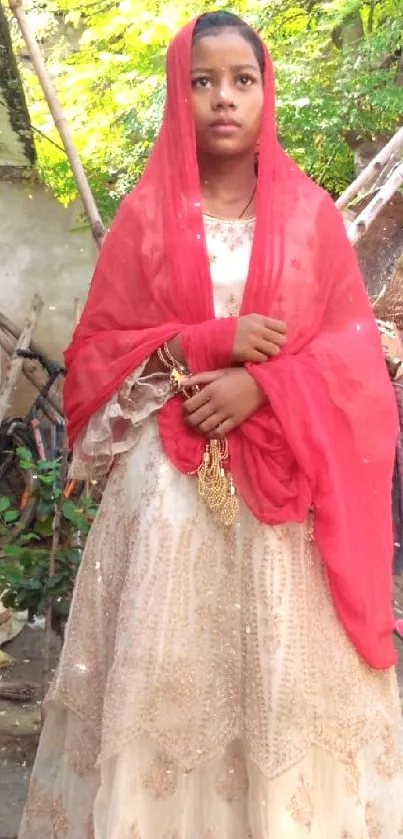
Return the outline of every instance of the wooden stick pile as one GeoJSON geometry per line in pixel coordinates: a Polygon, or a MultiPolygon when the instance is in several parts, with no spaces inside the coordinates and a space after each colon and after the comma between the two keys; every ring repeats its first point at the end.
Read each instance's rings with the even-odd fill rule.
{"type": "MultiPolygon", "coordinates": [[[[44,304],[39,295],[35,294],[25,320],[24,326],[20,328],[0,312],[0,347],[9,359],[6,371],[0,387],[0,423],[4,421],[10,408],[14,392],[20,380],[21,374],[24,374],[28,381],[40,392],[45,382],[45,375],[36,361],[26,360],[17,355],[17,349],[30,349],[34,352],[38,352],[46,358],[48,353],[32,339],[44,304]]],[[[55,386],[48,397],[50,404],[59,414],[63,414],[62,396],[55,386]]]]}

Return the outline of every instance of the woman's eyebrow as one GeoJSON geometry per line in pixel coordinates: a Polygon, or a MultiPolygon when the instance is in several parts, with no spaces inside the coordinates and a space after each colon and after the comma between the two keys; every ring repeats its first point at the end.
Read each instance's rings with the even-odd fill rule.
{"type": "MultiPolygon", "coordinates": [[[[233,71],[239,72],[239,71],[248,69],[256,72],[259,68],[255,65],[246,63],[245,64],[231,65],[229,69],[233,71]]],[[[218,68],[198,67],[194,67],[196,68],[192,68],[192,73],[208,73],[213,74],[211,73],[217,72],[218,68]]]]}
{"type": "Polygon", "coordinates": [[[244,64],[234,65],[231,68],[232,70],[237,71],[245,70],[247,69],[252,70],[256,72],[258,69],[257,65],[246,63],[244,64]]]}

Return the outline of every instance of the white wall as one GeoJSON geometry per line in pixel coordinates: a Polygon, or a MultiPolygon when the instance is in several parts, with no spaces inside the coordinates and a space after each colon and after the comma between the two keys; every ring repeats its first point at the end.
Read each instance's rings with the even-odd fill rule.
{"type": "Polygon", "coordinates": [[[17,322],[21,322],[35,292],[44,299],[45,305],[35,336],[47,349],[49,353],[59,356],[70,337],[73,321],[74,297],[84,299],[88,288],[96,258],[96,249],[89,230],[73,232],[77,217],[77,207],[64,208],[40,184],[35,186],[0,182],[0,310],[17,322]]]}

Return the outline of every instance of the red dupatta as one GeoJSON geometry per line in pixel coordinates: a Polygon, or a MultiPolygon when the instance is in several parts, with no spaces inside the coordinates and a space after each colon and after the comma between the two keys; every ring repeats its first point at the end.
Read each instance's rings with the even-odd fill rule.
{"type": "MultiPolygon", "coordinates": [[[[268,524],[305,520],[312,504],[315,511],[315,537],[325,563],[335,606],[348,634],[363,658],[374,668],[387,668],[396,661],[393,647],[391,482],[398,425],[394,396],[385,367],[380,340],[354,252],[348,242],[341,219],[330,198],[290,161],[276,139],[273,68],[266,49],[265,98],[260,147],[256,229],[241,313],[264,313],[288,322],[288,344],[280,357],[248,368],[268,397],[268,404],[229,436],[231,470],[237,491],[257,518],[268,524]]],[[[182,332],[184,354],[193,373],[230,366],[236,319],[214,319],[213,296],[204,233],[191,96],[191,51],[194,22],[183,29],[169,47],[167,63],[167,102],[162,129],[141,182],[124,201],[104,244],[81,320],[66,355],[68,373],[65,388],[65,406],[72,444],[94,413],[118,390],[126,378],[164,342],[182,332]]],[[[206,440],[185,426],[181,396],[171,400],[158,415],[162,445],[171,462],[183,473],[194,473],[201,462],[206,440]]]]}

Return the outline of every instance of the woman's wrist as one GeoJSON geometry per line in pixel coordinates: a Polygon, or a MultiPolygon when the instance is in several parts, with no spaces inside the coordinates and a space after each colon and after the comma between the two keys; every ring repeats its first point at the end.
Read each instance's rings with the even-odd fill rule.
{"type": "MultiPolygon", "coordinates": [[[[151,355],[143,372],[143,376],[146,376],[161,373],[168,373],[168,368],[161,355],[161,347],[151,355]]],[[[178,365],[182,365],[185,364],[181,348],[180,334],[166,343],[167,350],[178,365]]]]}
{"type": "Polygon", "coordinates": [[[183,354],[181,340],[181,334],[179,334],[176,336],[167,343],[167,347],[171,355],[176,362],[180,365],[186,365],[186,361],[183,354]]]}
{"type": "Polygon", "coordinates": [[[245,372],[249,379],[251,390],[254,394],[257,402],[260,403],[258,407],[262,407],[264,405],[268,402],[267,396],[259,384],[254,377],[246,367],[243,367],[244,372],[245,372]]]}
{"type": "Polygon", "coordinates": [[[233,359],[233,350],[235,338],[236,324],[236,318],[225,318],[217,319],[216,318],[186,327],[180,336],[180,346],[184,362],[193,373],[222,369],[230,367],[233,359]]]}

